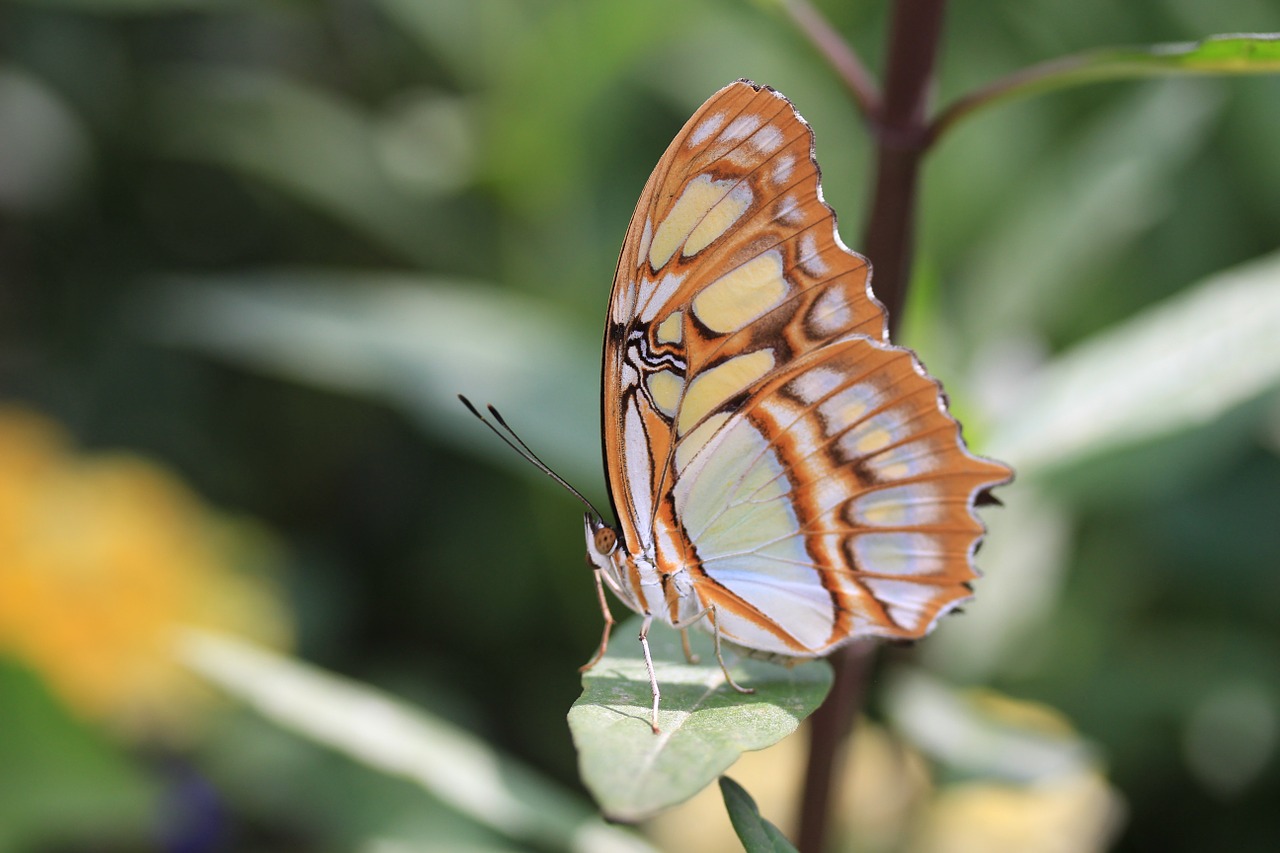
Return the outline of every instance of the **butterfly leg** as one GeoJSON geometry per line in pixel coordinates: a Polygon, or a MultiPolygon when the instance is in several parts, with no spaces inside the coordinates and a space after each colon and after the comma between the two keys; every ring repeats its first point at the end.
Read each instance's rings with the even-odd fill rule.
{"type": "Polygon", "coordinates": [[[716,658],[728,683],[735,691],[745,694],[750,694],[755,692],[754,688],[747,688],[740,685],[733,679],[723,659],[721,649],[721,639],[720,630],[714,605],[706,610],[706,615],[711,621],[713,627],[714,645],[716,658]]]}
{"type": "Polygon", "coordinates": [[[700,659],[692,650],[689,639],[687,628],[680,628],[683,652],[688,663],[693,664],[699,663],[700,659]]]}
{"type": "Polygon", "coordinates": [[[653,620],[652,614],[645,614],[639,637],[650,681],[652,694],[652,710],[651,723],[652,729],[655,734],[659,733],[658,718],[658,713],[660,697],[660,691],[651,656],[647,635],[653,620]]]}
{"type": "Polygon", "coordinates": [[[579,668],[579,672],[586,672],[595,666],[602,658],[606,652],[612,628],[615,623],[606,599],[602,577],[602,570],[597,568],[594,572],[596,588],[604,622],[604,627],[601,641],[598,651],[591,660],[579,668]]]}
{"type": "MultiPolygon", "coordinates": [[[[728,683],[735,691],[746,694],[750,694],[755,692],[754,688],[747,688],[740,685],[734,680],[723,658],[721,648],[721,636],[714,606],[710,606],[688,619],[676,625],[681,631],[685,644],[686,657],[688,658],[691,651],[687,639],[687,628],[700,619],[707,618],[713,626],[714,645],[716,658],[728,683]]],[[[696,655],[690,659],[690,663],[696,663],[696,655]]]]}

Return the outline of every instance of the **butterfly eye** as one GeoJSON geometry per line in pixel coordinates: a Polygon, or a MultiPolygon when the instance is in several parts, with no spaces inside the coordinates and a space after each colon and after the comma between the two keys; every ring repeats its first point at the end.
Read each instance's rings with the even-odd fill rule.
{"type": "Polygon", "coordinates": [[[606,526],[602,526],[594,532],[594,544],[595,548],[599,554],[606,556],[612,553],[615,549],[617,545],[617,535],[615,530],[606,526]]]}

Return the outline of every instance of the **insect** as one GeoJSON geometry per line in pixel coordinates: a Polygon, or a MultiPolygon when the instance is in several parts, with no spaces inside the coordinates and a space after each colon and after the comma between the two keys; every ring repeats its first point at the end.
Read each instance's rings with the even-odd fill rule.
{"type": "Polygon", "coordinates": [[[968,453],[939,386],[911,351],[889,344],[885,310],[870,293],[870,263],[843,245],[821,191],[811,129],[787,99],[772,89],[742,79],[720,90],[695,112],[665,152],[641,193],[620,254],[605,325],[602,379],[603,441],[608,489],[618,528],[589,511],[585,518],[586,547],[605,624],[599,648],[585,672],[605,655],[613,623],[604,588],[643,617],[640,639],[652,690],[651,726],[657,733],[660,691],[646,636],[655,618],[680,629],[689,658],[688,627],[710,629],[726,681],[738,691],[720,652],[725,642],[757,655],[786,659],[819,657],[858,637],[919,638],[971,594],[972,558],[985,529],[973,510],[980,495],[1013,477],[1008,466],[968,453]]]}

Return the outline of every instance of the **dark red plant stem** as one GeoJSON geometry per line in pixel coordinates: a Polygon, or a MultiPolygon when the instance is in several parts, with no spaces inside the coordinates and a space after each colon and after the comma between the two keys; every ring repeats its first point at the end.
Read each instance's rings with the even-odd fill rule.
{"type": "MultiPolygon", "coordinates": [[[[910,281],[919,170],[929,142],[927,107],[940,42],[946,0],[895,0],[890,27],[884,90],[879,113],[870,117],[876,148],[876,180],[861,249],[872,262],[874,291],[888,311],[890,330],[896,330],[910,281]]],[[[874,644],[856,643],[831,656],[836,678],[827,700],[810,719],[810,748],[801,805],[798,847],[801,853],[825,853],[831,825],[835,773],[839,770],[838,757],[864,699],[866,683],[874,664],[874,644]]]]}
{"type": "Polygon", "coordinates": [[[865,688],[874,659],[875,641],[862,641],[840,650],[829,658],[835,670],[835,682],[827,699],[809,719],[809,751],[799,812],[798,850],[802,853],[818,853],[825,850],[830,829],[831,804],[836,791],[835,781],[842,767],[844,752],[840,747],[852,729],[853,723],[864,701],[865,688]]]}
{"type": "Polygon", "coordinates": [[[893,12],[882,111],[872,127],[876,145],[876,181],[861,249],[873,263],[873,289],[888,311],[891,330],[896,328],[910,280],[919,171],[929,140],[927,109],[941,34],[946,0],[896,0],[893,12]]]}

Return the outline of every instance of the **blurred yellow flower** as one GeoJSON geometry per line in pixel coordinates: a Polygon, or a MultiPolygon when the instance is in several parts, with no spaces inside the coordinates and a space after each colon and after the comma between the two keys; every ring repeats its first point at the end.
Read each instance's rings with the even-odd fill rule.
{"type": "Polygon", "coordinates": [[[86,717],[103,720],[138,734],[172,734],[190,726],[201,691],[195,679],[183,672],[172,651],[177,629],[190,625],[232,633],[270,646],[286,645],[291,631],[287,613],[266,579],[243,572],[241,563],[270,549],[265,536],[214,514],[170,472],[140,457],[122,454],[78,455],[56,423],[23,408],[0,405],[0,654],[22,661],[40,675],[69,707],[86,717]]]}
{"type": "Polygon", "coordinates": [[[1098,772],[1081,772],[1028,785],[979,782],[957,784],[944,789],[929,808],[922,827],[910,849],[911,853],[1090,853],[1108,850],[1122,812],[1117,795],[1098,772]]]}
{"type": "MultiPolygon", "coordinates": [[[[832,811],[836,817],[835,836],[847,836],[848,848],[863,851],[897,851],[914,815],[933,793],[927,764],[920,754],[869,719],[859,719],[848,749],[852,760],[844,763],[842,776],[837,785],[839,800],[832,811]]],[[[802,731],[765,750],[745,753],[727,773],[746,789],[759,806],[762,815],[794,840],[798,822],[800,787],[807,757],[808,737],[806,722],[802,731]]],[[[743,849],[729,821],[718,786],[712,785],[684,804],[649,820],[645,828],[662,849],[728,853],[743,849]]]]}
{"type": "MultiPolygon", "coordinates": [[[[864,718],[857,723],[837,788],[839,800],[834,804],[833,849],[880,853],[1098,853],[1108,848],[1123,820],[1124,803],[1108,782],[1093,752],[1061,713],[1045,705],[1019,700],[988,690],[955,690],[918,673],[901,671],[892,693],[906,704],[897,708],[897,722],[908,730],[893,731],[864,718]]],[[[746,754],[728,771],[755,799],[763,816],[794,838],[808,738],[795,735],[766,750],[746,754]]],[[[663,849],[693,849],[717,853],[742,849],[727,818],[717,786],[712,786],[686,803],[651,820],[645,828],[663,849]]]]}

